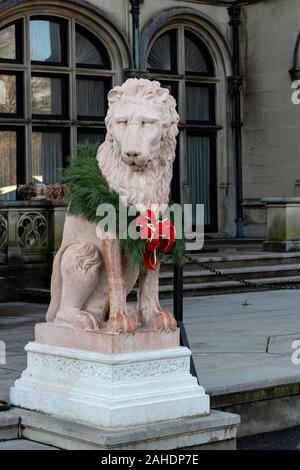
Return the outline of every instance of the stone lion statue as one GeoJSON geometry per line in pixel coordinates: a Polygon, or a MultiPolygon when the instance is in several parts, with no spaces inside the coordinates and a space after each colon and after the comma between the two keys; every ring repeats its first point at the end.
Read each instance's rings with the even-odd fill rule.
{"type": "MultiPolygon", "coordinates": [[[[96,224],[90,223],[81,217],[68,214],[65,221],[62,244],[54,259],[51,287],[51,301],[46,317],[47,321],[55,321],[77,328],[94,331],[106,325],[108,333],[133,333],[140,326],[160,331],[170,331],[176,329],[176,321],[171,313],[162,309],[159,302],[159,263],[155,270],[131,269],[127,257],[121,251],[119,239],[100,238],[96,234],[96,224]],[[139,286],[136,305],[126,305],[126,298],[136,282],[139,275],[139,286]]],[[[105,120],[107,131],[105,142],[99,147],[97,154],[97,162],[111,189],[126,197],[131,204],[149,207],[153,204],[168,204],[173,161],[175,157],[178,117],[175,101],[167,89],[161,87],[159,82],[142,79],[128,79],[123,85],[114,87],[108,94],[108,112],[105,120]]]]}

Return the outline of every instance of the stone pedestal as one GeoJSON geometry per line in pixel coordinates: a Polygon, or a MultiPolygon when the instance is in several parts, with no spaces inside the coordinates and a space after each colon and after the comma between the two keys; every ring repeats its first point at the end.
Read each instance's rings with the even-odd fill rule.
{"type": "Polygon", "coordinates": [[[265,202],[267,210],[267,239],[263,245],[263,249],[267,251],[274,251],[285,252],[300,251],[300,198],[271,198],[262,200],[265,202]]]}
{"type": "Polygon", "coordinates": [[[184,347],[180,347],[178,333],[165,333],[167,338],[166,342],[160,333],[140,331],[133,336],[125,338],[124,335],[109,335],[105,333],[92,333],[64,328],[51,324],[36,326],[36,341],[29,343],[26,347],[28,362],[27,368],[11,390],[11,402],[16,406],[49,414],[74,421],[87,423],[94,426],[119,427],[147,424],[165,420],[173,420],[185,417],[209,415],[209,397],[190,373],[190,351],[184,347]],[[57,344],[46,344],[52,341],[57,344]],[[148,339],[144,341],[145,334],[148,339]],[[59,334],[57,328],[61,329],[59,334]]]}

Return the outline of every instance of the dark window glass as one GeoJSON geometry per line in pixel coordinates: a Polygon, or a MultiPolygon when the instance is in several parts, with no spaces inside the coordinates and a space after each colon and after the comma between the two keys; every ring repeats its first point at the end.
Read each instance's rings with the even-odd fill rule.
{"type": "Polygon", "coordinates": [[[0,74],[0,114],[17,114],[17,80],[16,75],[11,74],[9,75],[4,74],[0,74]]]}
{"type": "Polygon", "coordinates": [[[97,145],[99,145],[103,143],[105,139],[105,133],[106,133],[105,129],[94,129],[92,130],[83,128],[79,128],[77,132],[77,138],[78,144],[89,143],[97,145]]]}
{"type": "Polygon", "coordinates": [[[57,77],[41,76],[32,76],[31,80],[32,92],[32,114],[35,116],[63,117],[65,114],[65,106],[63,106],[63,99],[66,100],[68,94],[63,92],[66,87],[66,82],[63,78],[57,77]]]}
{"type": "Polygon", "coordinates": [[[64,137],[62,132],[58,130],[34,130],[32,134],[32,165],[33,183],[43,183],[48,184],[57,182],[64,160],[65,155],[64,144],[64,137]]]}
{"type": "Polygon", "coordinates": [[[214,101],[214,86],[210,86],[191,84],[187,84],[186,89],[186,107],[187,122],[192,123],[205,123],[214,124],[215,118],[215,114],[214,110],[215,106],[214,101]]]}
{"type": "Polygon", "coordinates": [[[214,219],[216,215],[215,198],[215,191],[212,190],[215,186],[216,177],[215,170],[215,151],[214,147],[215,137],[199,135],[190,135],[187,136],[187,156],[188,178],[188,182],[190,193],[190,202],[193,206],[193,225],[196,221],[196,204],[204,204],[204,221],[206,226],[212,229],[214,228],[215,223],[214,219]]]}
{"type": "Polygon", "coordinates": [[[82,28],[77,26],[76,29],[76,60],[77,66],[103,68],[109,68],[109,61],[108,56],[104,48],[99,41],[86,31],[82,28]]]}
{"type": "Polygon", "coordinates": [[[204,204],[205,220],[205,224],[210,224],[210,193],[209,189],[210,173],[210,141],[209,137],[195,136],[188,136],[187,146],[188,166],[188,175],[190,194],[190,201],[193,205],[193,222],[195,224],[196,204],[204,204]]]}
{"type": "Polygon", "coordinates": [[[197,38],[192,34],[186,31],[185,36],[185,65],[186,73],[193,74],[206,75],[213,76],[214,74],[213,65],[208,51],[205,45],[197,38]]]}
{"type": "Polygon", "coordinates": [[[164,34],[157,39],[154,43],[150,51],[148,58],[147,68],[151,70],[151,71],[170,72],[176,73],[176,31],[172,31],[164,34]]]}
{"type": "Polygon", "coordinates": [[[31,19],[30,24],[30,44],[31,60],[34,62],[44,62],[57,64],[61,64],[65,62],[65,48],[63,51],[63,43],[66,43],[63,39],[64,33],[63,23],[56,21],[52,21],[44,19],[31,19]]]}
{"type": "Polygon", "coordinates": [[[0,130],[0,200],[5,201],[16,200],[17,175],[17,135],[16,131],[6,130],[0,130]]]}
{"type": "Polygon", "coordinates": [[[104,118],[106,111],[107,82],[103,79],[92,79],[88,78],[78,77],[77,80],[77,113],[79,118],[85,119],[89,119],[93,120],[98,118],[99,120],[104,118]]]}

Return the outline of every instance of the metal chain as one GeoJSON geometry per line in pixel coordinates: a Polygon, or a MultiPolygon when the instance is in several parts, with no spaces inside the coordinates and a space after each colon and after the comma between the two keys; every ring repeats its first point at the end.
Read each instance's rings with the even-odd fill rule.
{"type": "Polygon", "coordinates": [[[250,287],[267,289],[268,290],[296,290],[296,291],[300,290],[300,287],[287,284],[283,286],[278,286],[270,284],[266,284],[257,282],[252,282],[248,280],[243,279],[239,279],[227,273],[223,273],[219,270],[215,269],[206,263],[201,262],[197,259],[185,254],[186,260],[193,264],[197,264],[198,265],[205,270],[206,270],[217,276],[223,277],[223,278],[240,283],[242,285],[250,287]]]}
{"type": "Polygon", "coordinates": [[[46,298],[44,299],[49,298],[49,292],[45,291],[41,291],[35,290],[31,288],[22,288],[10,287],[10,291],[11,289],[14,293],[15,292],[22,294],[26,294],[29,295],[33,297],[46,298]]]}

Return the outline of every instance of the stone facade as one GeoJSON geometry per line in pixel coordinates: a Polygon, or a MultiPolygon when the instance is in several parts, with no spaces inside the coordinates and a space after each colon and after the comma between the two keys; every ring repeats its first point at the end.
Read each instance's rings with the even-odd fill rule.
{"type": "MultiPolygon", "coordinates": [[[[300,29],[300,8],[298,0],[255,0],[241,3],[240,45],[242,83],[242,158],[245,236],[250,237],[266,237],[266,207],[260,200],[272,197],[293,197],[298,195],[299,126],[300,120],[299,106],[292,104],[292,78],[289,72],[293,67],[294,51],[300,29]]],[[[141,68],[145,69],[148,53],[156,37],[172,26],[192,28],[206,45],[212,57],[216,72],[216,124],[219,128],[217,134],[216,151],[217,235],[231,237],[236,235],[235,218],[236,214],[235,152],[232,133],[232,98],[228,92],[228,79],[232,74],[232,55],[231,30],[226,3],[212,0],[196,1],[152,0],[143,2],[140,6],[140,29],[141,35],[140,52],[141,68]]],[[[86,15],[85,24],[96,30],[106,29],[103,37],[115,57],[113,85],[123,81],[126,68],[132,69],[132,21],[130,0],[77,0],[73,2],[64,1],[64,11],[77,9],[77,16],[86,15]],[[113,38],[113,42],[108,41],[109,35],[113,38]]],[[[30,15],[30,8],[37,4],[33,1],[4,0],[0,6],[0,26],[25,9],[30,15]]],[[[181,193],[183,200],[187,201],[189,192],[186,165],[185,136],[180,141],[181,193]]],[[[60,2],[53,0],[45,0],[44,12],[59,13],[60,2]]],[[[182,108],[180,93],[178,106],[182,108]]]]}

